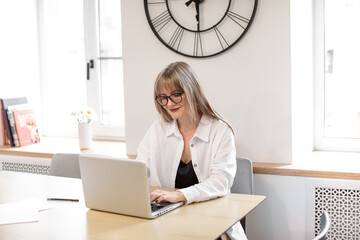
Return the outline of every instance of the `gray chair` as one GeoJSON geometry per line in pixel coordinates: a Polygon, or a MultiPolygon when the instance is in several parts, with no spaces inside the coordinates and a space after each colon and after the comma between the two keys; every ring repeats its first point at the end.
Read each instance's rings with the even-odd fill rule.
{"type": "Polygon", "coordinates": [[[330,218],[327,212],[325,210],[322,214],[320,222],[320,231],[318,235],[312,240],[326,240],[327,238],[327,234],[330,228],[331,222],[330,218]]]}
{"type": "MultiPolygon", "coordinates": [[[[253,168],[252,161],[248,159],[244,158],[237,158],[237,169],[233,185],[231,188],[231,192],[233,193],[248,194],[253,194],[254,189],[253,184],[253,168]]],[[[246,228],[246,218],[244,218],[240,221],[244,231],[246,231],[245,226],[246,228]]]]}
{"type": "Polygon", "coordinates": [[[79,154],[67,153],[58,153],[53,155],[50,168],[49,175],[56,176],[64,177],[77,178],[81,178],[80,172],[79,161],[79,154]]]}

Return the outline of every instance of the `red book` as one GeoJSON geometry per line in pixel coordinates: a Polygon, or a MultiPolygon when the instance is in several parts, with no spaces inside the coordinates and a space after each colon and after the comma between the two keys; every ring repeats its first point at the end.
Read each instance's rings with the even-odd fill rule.
{"type": "Polygon", "coordinates": [[[22,104],[26,104],[27,102],[27,97],[18,97],[14,98],[5,98],[1,99],[2,107],[3,121],[5,129],[7,142],[12,146],[15,146],[13,137],[13,133],[11,132],[10,125],[8,117],[8,109],[10,106],[22,104]]]}
{"type": "Polygon", "coordinates": [[[4,122],[3,115],[2,111],[3,107],[2,99],[0,97],[0,135],[1,133],[0,140],[0,145],[5,145],[7,144],[6,137],[5,127],[4,122]]]}
{"type": "Polygon", "coordinates": [[[40,142],[40,138],[38,130],[34,113],[32,109],[25,109],[23,110],[14,110],[13,114],[14,116],[16,131],[18,136],[19,144],[20,147],[40,142]]]}

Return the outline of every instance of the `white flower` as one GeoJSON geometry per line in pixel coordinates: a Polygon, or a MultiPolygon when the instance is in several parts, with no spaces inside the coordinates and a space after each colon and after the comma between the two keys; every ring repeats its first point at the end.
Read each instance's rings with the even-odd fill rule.
{"type": "Polygon", "coordinates": [[[96,115],[94,111],[90,108],[85,109],[87,110],[81,110],[72,112],[71,115],[75,117],[79,124],[87,124],[91,122],[91,121],[96,119],[96,115]]]}

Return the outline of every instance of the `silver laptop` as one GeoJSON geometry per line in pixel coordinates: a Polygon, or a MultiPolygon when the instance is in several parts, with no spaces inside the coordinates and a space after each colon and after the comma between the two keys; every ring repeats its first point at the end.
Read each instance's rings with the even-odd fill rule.
{"type": "Polygon", "coordinates": [[[145,163],[140,161],[100,156],[92,155],[80,155],[79,160],[82,182],[86,206],[92,209],[109,212],[139,217],[146,218],[155,218],[176,208],[184,204],[182,203],[150,203],[149,186],[147,180],[147,172],[145,163]]]}

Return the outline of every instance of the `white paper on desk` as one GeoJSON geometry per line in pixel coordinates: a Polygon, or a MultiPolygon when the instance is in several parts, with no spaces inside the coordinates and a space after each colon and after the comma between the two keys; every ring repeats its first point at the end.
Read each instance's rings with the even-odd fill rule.
{"type": "Polygon", "coordinates": [[[34,205],[37,209],[38,211],[42,211],[54,208],[54,205],[50,204],[46,201],[37,199],[29,199],[27,200],[23,200],[25,201],[30,205],[34,205]]]}
{"type": "Polygon", "coordinates": [[[14,202],[3,204],[0,205],[0,225],[7,224],[21,223],[30,222],[35,222],[39,220],[38,212],[44,210],[52,208],[52,206],[44,201],[41,201],[37,199],[28,199],[25,200],[14,202]]]}

